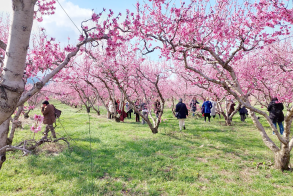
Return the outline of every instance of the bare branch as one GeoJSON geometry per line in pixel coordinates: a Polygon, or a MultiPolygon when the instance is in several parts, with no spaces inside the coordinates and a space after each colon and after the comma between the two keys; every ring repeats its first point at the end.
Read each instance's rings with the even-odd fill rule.
{"type": "Polygon", "coordinates": [[[5,52],[7,47],[7,46],[1,39],[0,42],[0,48],[4,50],[5,52]]]}

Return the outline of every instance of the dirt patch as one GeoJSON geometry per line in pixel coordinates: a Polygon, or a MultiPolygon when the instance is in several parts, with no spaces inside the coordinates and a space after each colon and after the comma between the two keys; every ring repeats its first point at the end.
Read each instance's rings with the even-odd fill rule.
{"type": "Polygon", "coordinates": [[[198,158],[196,159],[202,162],[207,163],[209,161],[207,159],[203,158],[198,158]]]}
{"type": "Polygon", "coordinates": [[[240,171],[240,174],[241,178],[243,181],[251,183],[252,181],[251,174],[252,176],[254,172],[255,174],[255,170],[253,170],[250,168],[245,168],[244,170],[240,171]]]}
{"type": "Polygon", "coordinates": [[[63,150],[67,148],[67,145],[66,144],[56,143],[46,143],[42,145],[37,148],[36,151],[37,155],[39,153],[44,153],[49,154],[56,155],[60,154],[63,150]]]}

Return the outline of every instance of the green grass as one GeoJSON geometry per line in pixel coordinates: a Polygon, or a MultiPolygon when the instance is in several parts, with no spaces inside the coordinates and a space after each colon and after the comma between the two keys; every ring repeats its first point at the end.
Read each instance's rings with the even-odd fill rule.
{"type": "MultiPolygon", "coordinates": [[[[21,152],[8,152],[7,159],[2,168],[0,176],[0,195],[7,195],[141,195],[255,195],[291,195],[293,190],[293,173],[288,171],[282,172],[268,167],[269,162],[273,162],[273,154],[263,143],[259,134],[249,120],[245,123],[239,121],[239,114],[235,115],[232,127],[222,126],[224,123],[223,119],[212,119],[212,123],[204,123],[202,119],[189,118],[186,122],[186,130],[179,132],[178,121],[172,116],[171,111],[167,110],[163,117],[164,121],[160,127],[158,134],[153,135],[147,126],[135,123],[133,118],[123,123],[116,123],[105,118],[105,110],[101,110],[103,115],[99,117],[92,111],[89,124],[88,114],[83,111],[75,112],[79,110],[55,102],[56,108],[63,110],[61,121],[67,131],[65,132],[59,123],[56,131],[60,136],[64,136],[68,133],[73,140],[70,141],[72,150],[68,149],[65,144],[60,141],[60,145],[52,145],[48,144],[41,146],[35,154],[23,157],[21,152]],[[261,162],[265,164],[256,169],[256,165],[261,162]],[[52,153],[51,148],[57,151],[52,153]]],[[[32,138],[34,134],[29,131],[29,123],[23,129],[16,132],[14,144],[24,139],[32,138]]],[[[34,137],[41,138],[41,132],[34,137]]],[[[278,140],[273,137],[274,142],[278,140]]]]}

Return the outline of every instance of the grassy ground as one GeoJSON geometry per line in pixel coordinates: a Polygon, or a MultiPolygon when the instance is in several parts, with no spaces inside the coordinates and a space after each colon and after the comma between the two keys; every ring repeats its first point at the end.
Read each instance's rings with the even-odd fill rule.
{"type": "MultiPolygon", "coordinates": [[[[167,119],[161,126],[158,134],[153,135],[147,126],[135,123],[133,118],[123,123],[116,123],[111,120],[106,119],[104,110],[101,117],[91,112],[90,121],[86,112],[56,103],[54,104],[63,111],[61,121],[65,128],[64,131],[59,123],[56,131],[62,136],[69,135],[72,139],[71,144],[72,150],[68,149],[62,141],[58,144],[47,144],[40,147],[35,154],[23,157],[21,152],[9,152],[7,158],[0,175],[0,195],[136,195],[259,195],[291,195],[293,191],[293,173],[288,171],[283,172],[272,169],[268,166],[273,160],[273,155],[264,145],[259,134],[253,126],[250,120],[246,123],[240,122],[238,113],[234,119],[234,126],[230,127],[223,126],[223,120],[213,119],[211,123],[204,123],[202,119],[189,118],[186,123],[186,130],[179,132],[178,127],[178,122],[168,109],[164,115],[163,119],[167,119]],[[256,167],[259,162],[264,163],[257,170],[256,167]]],[[[23,130],[17,131],[14,143],[33,137],[29,129],[31,121],[26,123],[23,130]]],[[[41,138],[40,132],[35,137],[41,138]]]]}

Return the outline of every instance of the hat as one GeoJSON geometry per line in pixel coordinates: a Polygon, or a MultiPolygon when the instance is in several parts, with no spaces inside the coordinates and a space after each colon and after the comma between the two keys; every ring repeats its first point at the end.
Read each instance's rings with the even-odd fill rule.
{"type": "Polygon", "coordinates": [[[44,104],[48,105],[49,103],[47,100],[41,103],[44,104]]]}

